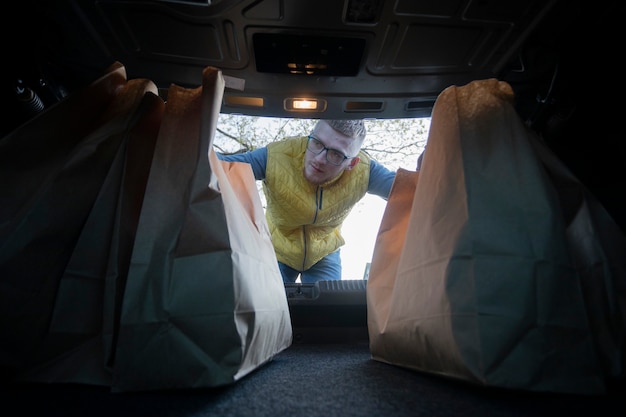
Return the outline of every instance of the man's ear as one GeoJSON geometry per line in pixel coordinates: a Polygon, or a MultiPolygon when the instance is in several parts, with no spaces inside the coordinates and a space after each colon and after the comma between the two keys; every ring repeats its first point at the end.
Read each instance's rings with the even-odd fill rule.
{"type": "Polygon", "coordinates": [[[349,164],[346,169],[346,170],[350,170],[352,169],[359,163],[360,159],[358,156],[353,158],[352,158],[349,164]]]}

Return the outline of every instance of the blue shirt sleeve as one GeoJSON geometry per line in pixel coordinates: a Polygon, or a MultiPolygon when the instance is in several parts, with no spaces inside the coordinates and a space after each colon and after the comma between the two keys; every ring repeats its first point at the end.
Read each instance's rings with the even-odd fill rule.
{"type": "Polygon", "coordinates": [[[370,175],[368,189],[368,193],[377,195],[387,200],[396,174],[396,172],[389,169],[374,160],[370,160],[370,175]]]}
{"type": "Polygon", "coordinates": [[[219,159],[230,162],[244,162],[250,164],[255,178],[257,180],[261,180],[265,179],[267,160],[267,148],[263,147],[255,150],[243,153],[230,155],[224,155],[216,152],[219,159]]]}

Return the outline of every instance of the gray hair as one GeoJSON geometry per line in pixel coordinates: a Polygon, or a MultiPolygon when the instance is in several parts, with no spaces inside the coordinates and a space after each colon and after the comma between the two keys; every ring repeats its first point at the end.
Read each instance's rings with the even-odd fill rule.
{"type": "Polygon", "coordinates": [[[351,137],[357,139],[360,143],[365,137],[367,132],[364,124],[363,120],[319,120],[326,122],[330,127],[346,136],[351,137]]]}

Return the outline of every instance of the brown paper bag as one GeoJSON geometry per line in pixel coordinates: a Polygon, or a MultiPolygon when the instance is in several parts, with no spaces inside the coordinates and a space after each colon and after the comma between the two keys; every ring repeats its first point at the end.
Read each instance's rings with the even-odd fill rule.
{"type": "Polygon", "coordinates": [[[127,129],[114,135],[121,141],[113,162],[84,225],[59,283],[53,311],[46,336],[39,346],[33,359],[34,366],[20,376],[21,380],[48,382],[64,382],[106,385],[111,385],[111,371],[105,360],[110,356],[121,302],[120,293],[125,283],[136,229],[161,117],[165,103],[157,95],[157,88],[152,82],[144,79],[131,80],[119,90],[111,106],[118,111],[124,108],[119,117],[126,117],[128,122],[127,129]]]}
{"type": "MultiPolygon", "coordinates": [[[[397,263],[395,277],[387,274],[394,268],[384,265],[387,261],[377,255],[392,239],[388,236],[376,243],[368,285],[368,325],[372,358],[384,362],[489,386],[572,393],[602,393],[605,388],[605,377],[594,340],[581,279],[573,260],[566,234],[567,224],[560,204],[559,195],[529,139],[532,134],[518,118],[513,108],[511,87],[496,80],[482,80],[460,87],[451,87],[442,92],[434,107],[428,144],[413,197],[409,221],[400,254],[390,260],[397,263]]],[[[612,297],[623,299],[623,292],[612,297]]],[[[614,279],[623,283],[623,276],[614,279]]]]}
{"type": "Polygon", "coordinates": [[[117,62],[100,79],[39,115],[4,138],[0,144],[0,167],[2,182],[2,220],[0,228],[0,339],[2,366],[9,375],[20,378],[49,380],[64,379],[80,366],[75,362],[71,368],[49,371],[54,362],[101,331],[103,286],[108,255],[107,234],[112,225],[105,216],[115,209],[115,201],[110,200],[119,190],[119,184],[109,184],[120,176],[125,148],[133,129],[140,123],[145,112],[140,109],[146,91],[156,92],[156,87],[145,82],[127,83],[125,68],[117,62]],[[80,262],[85,268],[78,281],[73,268],[80,262]],[[88,231],[84,229],[89,224],[98,226],[88,231]]]}
{"type": "MultiPolygon", "coordinates": [[[[380,224],[372,259],[369,275],[376,277],[376,291],[366,291],[367,305],[376,302],[376,308],[368,308],[368,328],[375,329],[383,328],[389,314],[390,303],[384,302],[377,302],[378,300],[390,300],[397,276],[397,270],[406,238],[406,233],[411,214],[416,187],[420,172],[406,170],[401,168],[397,171],[380,224]],[[369,301],[370,294],[374,295],[375,299],[369,301]]],[[[368,286],[373,285],[368,280],[368,286]]]]}
{"type": "Polygon", "coordinates": [[[529,138],[556,189],[566,225],[566,238],[574,265],[580,277],[588,317],[597,354],[604,372],[609,377],[626,377],[626,237],[602,205],[549,149],[536,138],[529,138]]]}
{"type": "Polygon", "coordinates": [[[221,72],[213,68],[205,68],[202,87],[190,90],[171,85],[148,182],[124,294],[113,368],[114,377],[112,389],[116,392],[161,389],[209,387],[233,383],[268,361],[291,344],[291,324],[284,288],[250,167],[243,164],[228,165],[226,170],[213,153],[212,144],[224,86],[221,72]]]}

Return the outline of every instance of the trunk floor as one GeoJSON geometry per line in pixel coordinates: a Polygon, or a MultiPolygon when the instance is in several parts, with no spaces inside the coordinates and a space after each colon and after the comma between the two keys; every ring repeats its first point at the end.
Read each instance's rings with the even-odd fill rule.
{"type": "Polygon", "coordinates": [[[150,417],[173,416],[265,416],[269,417],[284,416],[330,417],[335,416],[481,416],[526,416],[530,417],[553,416],[622,416],[626,407],[626,383],[611,385],[608,394],[600,396],[584,396],[509,390],[471,385],[467,383],[417,372],[372,360],[367,343],[348,344],[294,344],[269,362],[230,386],[210,389],[128,393],[111,393],[108,387],[97,387],[72,384],[13,384],[2,386],[0,393],[6,416],[51,417],[145,416],[150,417]]]}

